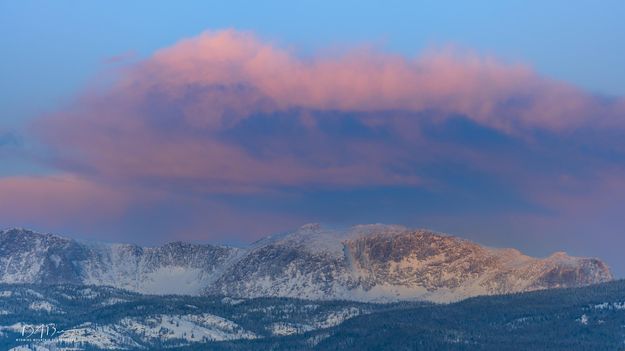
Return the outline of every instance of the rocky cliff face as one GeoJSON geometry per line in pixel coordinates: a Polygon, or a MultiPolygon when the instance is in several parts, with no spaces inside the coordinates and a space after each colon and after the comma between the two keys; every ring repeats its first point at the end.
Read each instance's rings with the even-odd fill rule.
{"type": "Polygon", "coordinates": [[[330,231],[314,224],[305,226],[289,234],[265,238],[244,249],[207,245],[199,245],[177,242],[154,248],[122,244],[86,244],[58,236],[15,229],[0,232],[0,283],[63,283],[107,285],[145,293],[218,294],[241,297],[282,296],[317,299],[344,299],[370,301],[406,299],[420,299],[434,301],[452,301],[478,295],[509,293],[559,287],[574,287],[612,280],[608,267],[598,259],[571,257],[561,252],[544,259],[531,258],[513,249],[492,249],[458,238],[423,230],[413,230],[398,226],[373,225],[357,226],[343,232],[330,231]]]}

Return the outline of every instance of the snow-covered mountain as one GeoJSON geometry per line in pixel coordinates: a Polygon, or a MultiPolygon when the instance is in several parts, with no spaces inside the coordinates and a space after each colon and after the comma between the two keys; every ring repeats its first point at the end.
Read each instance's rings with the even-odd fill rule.
{"type": "Polygon", "coordinates": [[[221,275],[221,271],[246,252],[236,248],[207,245],[199,245],[180,242],[172,242],[160,247],[146,248],[130,244],[115,244],[83,243],[68,238],[50,234],[42,234],[22,229],[11,229],[0,232],[0,282],[11,283],[57,284],[64,283],[106,285],[144,293],[163,294],[198,294],[221,275]]]}
{"type": "Polygon", "coordinates": [[[599,259],[574,257],[559,252],[543,259],[529,257],[516,250],[487,248],[459,238],[424,230],[414,230],[399,226],[377,225],[356,226],[344,231],[328,230],[316,224],[308,224],[291,233],[263,238],[245,249],[175,242],[160,247],[148,248],[125,244],[90,244],[50,234],[41,234],[21,229],[0,231],[0,283],[36,283],[51,284],[62,283],[107,285],[144,293],[165,294],[220,294],[236,297],[260,297],[273,296],[318,299],[343,299],[367,301],[418,299],[433,301],[453,301],[472,296],[518,292],[558,287],[574,287],[613,280],[609,268],[599,259]]]}

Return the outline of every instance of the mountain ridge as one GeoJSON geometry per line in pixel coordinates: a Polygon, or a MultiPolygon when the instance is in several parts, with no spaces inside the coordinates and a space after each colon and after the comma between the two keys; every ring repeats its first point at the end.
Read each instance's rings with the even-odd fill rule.
{"type": "Polygon", "coordinates": [[[314,223],[305,225],[294,231],[262,238],[245,248],[177,241],[154,247],[144,247],[132,244],[86,243],[54,234],[43,234],[21,228],[0,231],[0,283],[61,283],[107,285],[143,293],[160,294],[219,294],[236,297],[300,297],[314,299],[343,299],[363,301],[425,300],[439,302],[457,301],[471,296],[510,293],[560,287],[576,287],[613,280],[609,267],[597,258],[573,257],[559,251],[543,259],[530,257],[515,249],[489,248],[465,239],[423,229],[410,229],[402,226],[377,224],[354,226],[344,231],[331,230],[314,223]]]}

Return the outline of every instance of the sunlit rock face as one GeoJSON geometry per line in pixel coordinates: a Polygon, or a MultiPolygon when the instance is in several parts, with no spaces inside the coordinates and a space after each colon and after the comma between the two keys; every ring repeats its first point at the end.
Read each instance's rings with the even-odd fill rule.
{"type": "Polygon", "coordinates": [[[377,225],[356,226],[344,231],[330,230],[315,224],[308,224],[291,233],[264,238],[244,249],[228,247],[177,242],[149,248],[126,244],[103,244],[83,243],[55,235],[35,233],[22,228],[0,231],[0,282],[53,284],[61,283],[107,285],[139,292],[158,294],[220,294],[238,297],[254,297],[273,296],[318,299],[343,299],[367,301],[386,301],[414,299],[442,302],[458,300],[477,295],[502,294],[551,288],[581,286],[613,280],[609,268],[599,259],[574,257],[559,252],[543,259],[529,257],[514,249],[487,248],[466,240],[425,230],[414,230],[399,226],[377,225]]]}

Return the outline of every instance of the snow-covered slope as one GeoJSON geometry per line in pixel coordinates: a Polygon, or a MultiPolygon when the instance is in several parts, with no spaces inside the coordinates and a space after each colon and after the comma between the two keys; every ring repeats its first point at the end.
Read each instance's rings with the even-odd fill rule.
{"type": "Polygon", "coordinates": [[[0,283],[64,283],[108,285],[144,293],[169,294],[221,294],[237,297],[279,296],[318,299],[346,299],[368,301],[419,299],[434,301],[453,301],[472,296],[526,291],[557,287],[575,287],[612,280],[608,267],[598,259],[573,257],[560,252],[543,259],[529,257],[513,249],[492,249],[455,237],[422,230],[412,230],[401,226],[371,225],[355,226],[346,231],[332,231],[310,223],[291,233],[264,238],[245,249],[208,245],[199,245],[177,242],[154,248],[122,244],[85,244],[66,238],[19,229],[0,231],[0,283]]]}
{"type": "Polygon", "coordinates": [[[209,245],[200,245],[178,242],[170,243],[160,247],[146,248],[128,244],[101,244],[81,243],[71,239],[49,234],[41,234],[21,229],[0,231],[0,283],[35,283],[50,284],[65,283],[107,285],[144,293],[167,294],[198,294],[221,275],[221,269],[244,253],[241,249],[209,245]]]}

